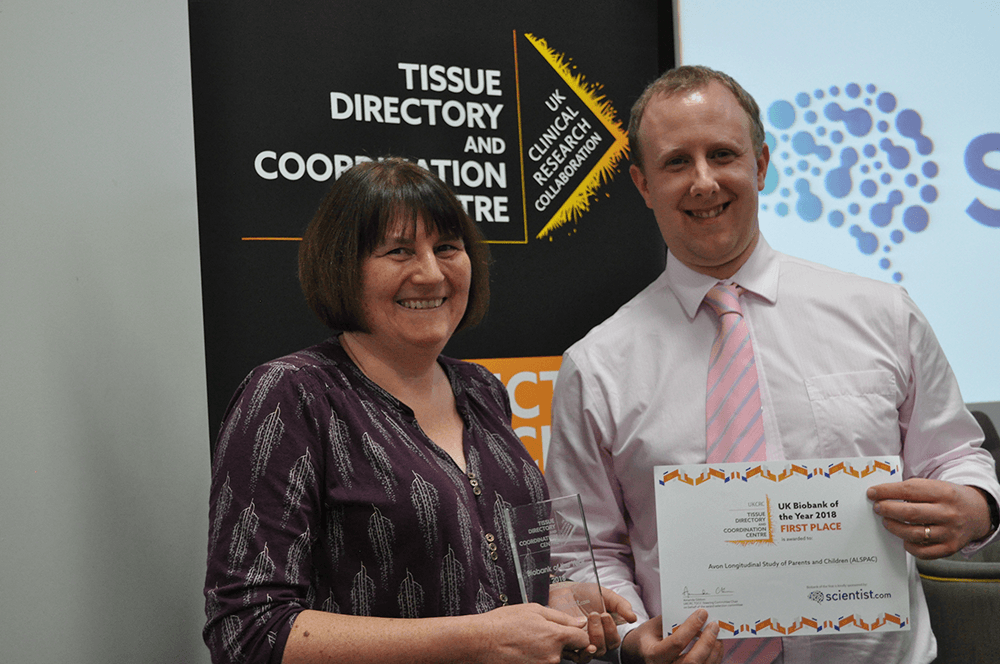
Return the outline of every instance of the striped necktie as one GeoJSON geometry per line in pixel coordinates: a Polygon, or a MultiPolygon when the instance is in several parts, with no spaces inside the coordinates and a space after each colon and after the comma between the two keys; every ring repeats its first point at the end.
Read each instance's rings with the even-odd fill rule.
{"type": "MultiPolygon", "coordinates": [[[[712,463],[765,461],[766,451],[761,403],[755,359],[748,328],[744,319],[739,299],[744,289],[733,284],[724,284],[720,282],[709,291],[704,301],[716,314],[719,320],[719,329],[711,350],[707,381],[706,418],[707,462],[712,463]]],[[[781,652],[782,643],[780,638],[731,639],[724,642],[724,662],[736,664],[770,664],[781,652]]]]}

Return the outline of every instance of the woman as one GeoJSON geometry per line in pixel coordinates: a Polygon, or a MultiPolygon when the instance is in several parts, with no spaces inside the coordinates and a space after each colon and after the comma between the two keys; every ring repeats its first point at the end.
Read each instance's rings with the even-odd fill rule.
{"type": "MultiPolygon", "coordinates": [[[[518,604],[520,594],[502,518],[504,507],[548,498],[542,476],[510,427],[510,407],[504,387],[484,368],[439,356],[454,331],[481,321],[488,303],[488,254],[475,226],[450,191],[435,176],[403,160],[393,159],[354,166],[334,184],[307,230],[300,249],[300,280],[310,308],[340,336],[256,368],[240,387],[228,409],[214,457],[204,636],[215,662],[503,662],[558,661],[563,650],[584,661],[618,641],[610,616],[573,617],[548,607],[518,604]]],[[[630,607],[609,594],[609,607],[632,619],[630,607]]]]}

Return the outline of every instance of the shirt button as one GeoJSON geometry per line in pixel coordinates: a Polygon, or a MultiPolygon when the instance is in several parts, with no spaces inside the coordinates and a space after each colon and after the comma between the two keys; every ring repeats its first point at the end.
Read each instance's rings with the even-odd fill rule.
{"type": "Polygon", "coordinates": [[[495,540],[495,536],[491,533],[487,533],[485,537],[488,542],[492,542],[495,540]]]}
{"type": "Polygon", "coordinates": [[[508,598],[506,594],[502,593],[499,596],[499,598],[503,604],[503,605],[507,605],[508,601],[508,598]]]}
{"type": "Polygon", "coordinates": [[[490,557],[493,561],[497,561],[498,559],[498,555],[496,551],[491,551],[490,556],[490,557]]]}
{"type": "Polygon", "coordinates": [[[473,491],[474,495],[478,496],[482,493],[481,489],[477,486],[473,488],[473,491]]]}

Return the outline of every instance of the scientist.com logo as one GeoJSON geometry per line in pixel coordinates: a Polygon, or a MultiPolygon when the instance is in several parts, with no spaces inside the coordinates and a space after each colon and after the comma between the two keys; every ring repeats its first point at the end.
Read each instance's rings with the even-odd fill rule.
{"type": "Polygon", "coordinates": [[[840,590],[825,593],[818,590],[814,590],[807,595],[809,599],[821,604],[825,601],[831,602],[891,599],[892,593],[882,593],[870,590],[858,590],[847,592],[840,590]]]}

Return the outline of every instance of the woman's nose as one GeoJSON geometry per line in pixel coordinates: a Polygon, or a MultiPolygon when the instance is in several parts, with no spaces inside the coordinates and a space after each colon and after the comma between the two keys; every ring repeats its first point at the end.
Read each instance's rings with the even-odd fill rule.
{"type": "Polygon", "coordinates": [[[443,280],[443,274],[440,267],[437,255],[434,251],[423,251],[418,253],[414,273],[412,277],[415,280],[422,283],[435,283],[443,280]]]}

